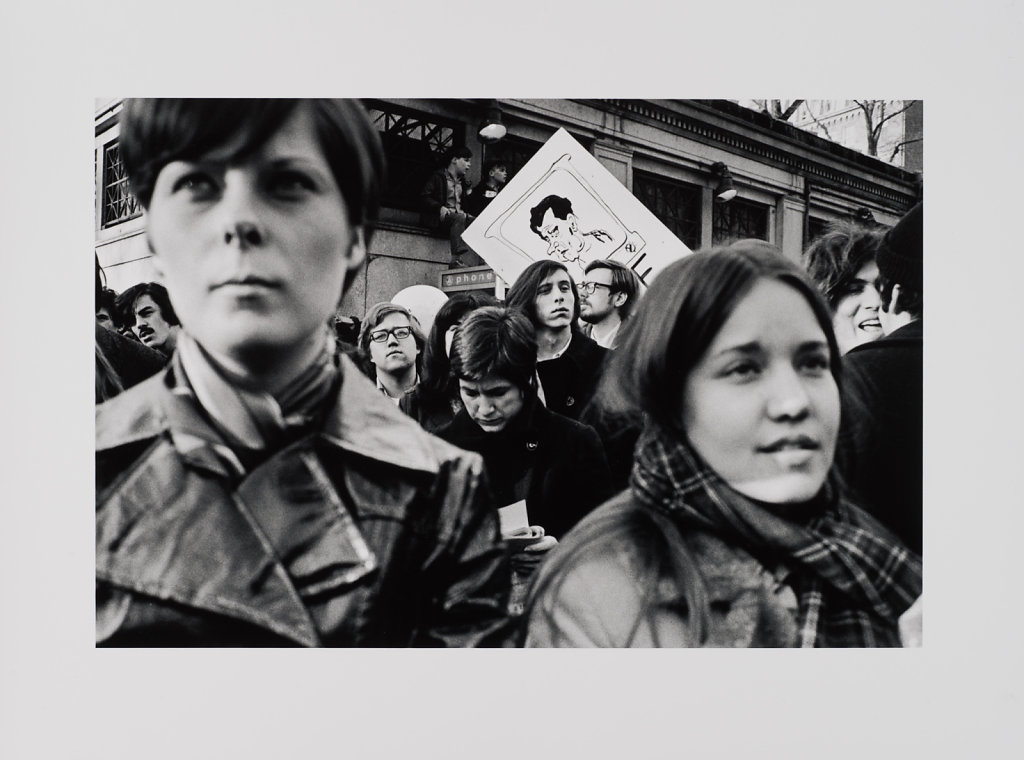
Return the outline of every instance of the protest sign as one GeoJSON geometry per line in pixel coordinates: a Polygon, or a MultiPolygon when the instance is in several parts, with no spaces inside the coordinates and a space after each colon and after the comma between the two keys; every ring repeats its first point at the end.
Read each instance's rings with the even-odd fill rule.
{"type": "Polygon", "coordinates": [[[646,285],[669,263],[691,251],[594,157],[563,129],[558,130],[506,185],[465,231],[462,238],[506,282],[511,284],[532,262],[549,258],[565,264],[576,281],[584,280],[584,269],[594,258],[612,259],[632,268],[646,285]]]}

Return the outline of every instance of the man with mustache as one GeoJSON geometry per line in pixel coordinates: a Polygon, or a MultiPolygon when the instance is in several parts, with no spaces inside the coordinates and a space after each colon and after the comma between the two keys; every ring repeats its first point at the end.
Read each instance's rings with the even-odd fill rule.
{"type": "Polygon", "coordinates": [[[144,282],[130,287],[117,297],[117,308],[132,331],[144,345],[157,350],[168,359],[173,354],[180,328],[180,323],[171,304],[166,288],[158,283],[152,282],[144,282]]]}

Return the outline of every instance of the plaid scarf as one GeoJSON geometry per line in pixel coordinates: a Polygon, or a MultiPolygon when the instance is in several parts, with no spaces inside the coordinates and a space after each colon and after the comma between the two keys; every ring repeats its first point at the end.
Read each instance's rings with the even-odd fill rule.
{"type": "Polygon", "coordinates": [[[330,396],[340,376],[340,371],[332,357],[326,337],[315,360],[275,396],[247,387],[247,379],[229,372],[214,361],[192,337],[183,331],[179,336],[177,347],[167,379],[174,400],[170,411],[171,435],[175,446],[187,459],[203,461],[206,465],[227,472],[236,479],[243,477],[249,468],[245,463],[255,461],[278,448],[310,425],[322,410],[324,399],[330,396]]]}
{"type": "Polygon", "coordinates": [[[900,646],[896,619],[920,596],[922,587],[920,559],[903,546],[865,512],[835,496],[837,489],[827,483],[811,507],[814,513],[804,519],[782,517],[728,487],[679,436],[650,424],[638,441],[631,479],[632,492],[645,505],[669,515],[680,527],[707,531],[745,550],[765,563],[780,560],[791,568],[787,581],[797,593],[799,640],[802,647],[855,647],[900,646]]]}

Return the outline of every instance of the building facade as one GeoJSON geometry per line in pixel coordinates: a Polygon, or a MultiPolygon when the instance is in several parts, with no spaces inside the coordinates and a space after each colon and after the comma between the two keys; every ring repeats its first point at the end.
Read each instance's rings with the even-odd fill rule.
{"type": "MultiPolygon", "coordinates": [[[[383,207],[364,268],[338,310],[341,315],[361,316],[369,306],[411,285],[424,284],[451,290],[477,286],[501,291],[502,284],[482,269],[461,276],[448,270],[449,244],[419,223],[419,191],[447,148],[465,144],[474,154],[471,176],[475,184],[484,161],[500,157],[513,175],[559,127],[568,131],[693,251],[736,237],[754,237],[777,244],[788,257],[798,259],[805,245],[831,221],[848,218],[866,209],[878,223],[892,224],[916,201],[917,184],[915,174],[728,101],[582,99],[578,100],[501,99],[497,101],[508,135],[489,145],[477,139],[477,130],[495,101],[463,99],[363,99],[380,133],[389,164],[383,207]],[[712,200],[716,180],[709,167],[718,162],[726,163],[738,193],[725,204],[712,200]]],[[[98,100],[95,123],[96,217],[95,251],[110,287],[118,290],[155,277],[144,236],[141,210],[128,189],[118,154],[120,99],[98,100]]]]}

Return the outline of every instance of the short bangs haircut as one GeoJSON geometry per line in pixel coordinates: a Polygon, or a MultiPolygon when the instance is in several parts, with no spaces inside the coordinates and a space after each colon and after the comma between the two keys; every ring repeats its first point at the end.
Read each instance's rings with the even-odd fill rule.
{"type": "Polygon", "coordinates": [[[829,344],[830,370],[838,386],[841,379],[841,360],[832,325],[830,311],[821,294],[800,268],[784,257],[776,247],[759,240],[740,240],[728,245],[695,253],[671,263],[656,276],[633,317],[627,324],[623,342],[613,354],[599,389],[597,402],[603,410],[615,413],[643,412],[667,428],[678,429],[681,424],[682,390],[690,374],[741,300],[762,280],[774,280],[793,287],[809,304],[829,344]]]}
{"type": "Polygon", "coordinates": [[[817,285],[834,311],[842,299],[855,291],[853,284],[858,272],[866,265],[874,261],[883,237],[883,232],[851,222],[837,222],[830,225],[822,235],[810,243],[803,254],[803,264],[810,277],[817,285]]]}
{"type": "Polygon", "coordinates": [[[451,375],[456,378],[476,382],[480,382],[490,377],[502,378],[511,382],[524,392],[532,388],[536,365],[537,347],[534,327],[527,317],[519,311],[501,307],[483,307],[471,312],[457,328],[451,350],[451,375]]]}
{"type": "Polygon", "coordinates": [[[157,177],[164,166],[173,161],[197,161],[212,152],[231,146],[230,161],[241,161],[261,147],[300,106],[309,108],[315,127],[316,136],[346,205],[350,225],[369,226],[376,220],[380,201],[380,183],[385,174],[384,156],[379,135],[361,104],[355,99],[156,99],[128,99],[125,104],[119,143],[120,152],[133,192],[145,208],[149,207],[157,177]]]}
{"type": "Polygon", "coordinates": [[[574,332],[578,330],[578,323],[580,311],[578,288],[567,267],[562,263],[551,260],[541,260],[530,264],[516,279],[506,294],[506,304],[511,308],[517,308],[527,315],[537,328],[536,299],[538,289],[542,282],[557,271],[565,272],[569,280],[574,300],[571,327],[574,332]]]}

